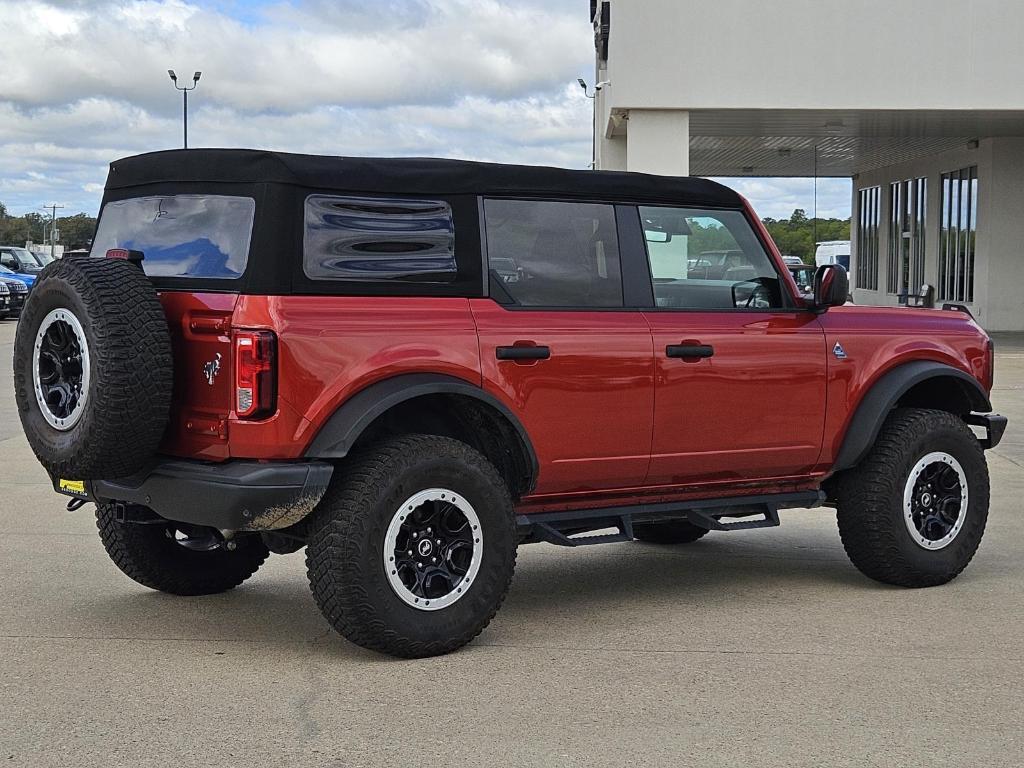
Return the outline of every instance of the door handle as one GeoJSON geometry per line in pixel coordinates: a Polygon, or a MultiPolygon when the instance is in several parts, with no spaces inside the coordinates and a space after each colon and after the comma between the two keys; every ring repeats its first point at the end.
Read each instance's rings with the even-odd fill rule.
{"type": "Polygon", "coordinates": [[[495,355],[498,360],[541,360],[550,358],[550,347],[542,345],[517,345],[515,346],[498,346],[495,350],[495,355]]]}
{"type": "Polygon", "coordinates": [[[678,345],[670,345],[666,346],[666,356],[670,358],[711,358],[714,354],[714,349],[712,345],[690,344],[682,344],[678,345]]]}

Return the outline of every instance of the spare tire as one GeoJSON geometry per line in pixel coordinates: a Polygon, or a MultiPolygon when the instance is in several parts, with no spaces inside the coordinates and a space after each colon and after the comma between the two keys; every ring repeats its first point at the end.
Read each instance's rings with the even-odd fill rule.
{"type": "Polygon", "coordinates": [[[41,272],[27,300],[17,329],[14,353],[15,396],[23,428],[34,453],[52,477],[75,479],[109,479],[127,476],[141,470],[154,455],[167,425],[172,392],[172,352],[167,322],[155,290],[139,266],[124,260],[82,257],[70,257],[51,263],[41,272]]]}

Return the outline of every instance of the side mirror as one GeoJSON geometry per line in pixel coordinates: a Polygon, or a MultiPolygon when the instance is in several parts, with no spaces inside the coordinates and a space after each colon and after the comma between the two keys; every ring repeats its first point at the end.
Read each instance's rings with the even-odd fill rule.
{"type": "Polygon", "coordinates": [[[831,307],[845,304],[849,295],[849,282],[846,270],[838,264],[828,264],[819,267],[814,277],[813,291],[815,310],[824,311],[831,307]]]}
{"type": "Polygon", "coordinates": [[[664,230],[657,230],[645,229],[644,232],[646,241],[652,243],[667,243],[672,241],[672,234],[664,230]]]}

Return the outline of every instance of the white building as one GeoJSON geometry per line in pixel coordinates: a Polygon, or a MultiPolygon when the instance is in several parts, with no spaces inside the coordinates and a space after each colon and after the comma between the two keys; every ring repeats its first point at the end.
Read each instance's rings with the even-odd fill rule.
{"type": "Polygon", "coordinates": [[[708,176],[825,176],[853,178],[853,252],[851,274],[857,303],[897,304],[898,295],[926,283],[935,287],[935,301],[965,303],[988,330],[1024,330],[1024,155],[1024,3],[1001,0],[714,0],[614,0],[593,3],[598,82],[604,82],[595,99],[595,162],[597,168],[708,176]]]}

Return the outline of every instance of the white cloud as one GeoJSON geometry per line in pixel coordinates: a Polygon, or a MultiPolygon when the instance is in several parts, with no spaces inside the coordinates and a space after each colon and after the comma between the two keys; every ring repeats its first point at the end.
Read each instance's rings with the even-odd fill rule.
{"type": "MultiPolygon", "coordinates": [[[[760,216],[778,219],[789,218],[795,209],[803,209],[808,217],[814,216],[815,182],[810,178],[720,178],[715,180],[732,187],[747,198],[760,216]]],[[[818,178],[817,183],[817,212],[819,218],[836,218],[845,219],[850,216],[852,187],[852,180],[844,178],[818,178]]]]}
{"type": "MultiPolygon", "coordinates": [[[[204,3],[164,0],[0,0],[0,199],[17,215],[54,200],[95,214],[109,161],[126,155],[181,146],[181,100],[165,74],[170,66],[187,82],[195,69],[204,71],[198,89],[189,97],[190,146],[243,146],[312,153],[379,155],[431,155],[585,168],[590,158],[590,103],[575,84],[576,77],[592,78],[592,39],[584,0],[210,0],[204,3]]],[[[732,180],[763,215],[788,216],[795,207],[811,208],[809,184],[791,179],[732,180]]],[[[849,182],[820,182],[819,209],[823,215],[849,215],[849,182]]]]}
{"type": "Polygon", "coordinates": [[[242,146],[342,154],[439,155],[584,167],[590,158],[589,103],[572,84],[592,68],[592,43],[583,4],[573,0],[502,2],[495,0],[308,0],[304,3],[223,1],[201,5],[180,0],[80,0],[68,2],[0,0],[0,70],[0,197],[15,214],[36,208],[43,198],[64,197],[70,206],[95,212],[108,161],[128,154],[181,146],[181,99],[165,74],[170,66],[187,82],[195,69],[204,71],[198,88],[190,97],[190,146],[242,146]]]}

